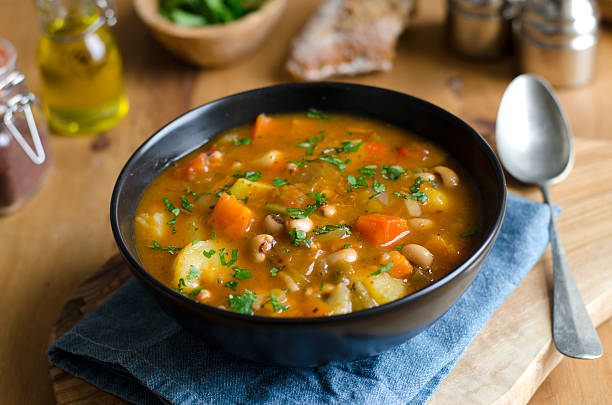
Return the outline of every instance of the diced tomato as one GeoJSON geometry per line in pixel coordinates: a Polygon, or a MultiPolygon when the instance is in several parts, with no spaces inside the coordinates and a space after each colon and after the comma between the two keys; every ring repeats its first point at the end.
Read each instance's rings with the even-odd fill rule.
{"type": "Polygon", "coordinates": [[[234,238],[238,238],[243,236],[248,232],[253,218],[253,214],[251,210],[240,202],[232,195],[222,193],[208,221],[209,225],[222,232],[227,236],[234,238]]]}
{"type": "Polygon", "coordinates": [[[210,164],[209,159],[207,153],[201,153],[192,160],[186,163],[175,171],[175,176],[186,179],[192,180],[201,175],[202,174],[207,173],[210,169],[210,164]]]}
{"type": "Polygon", "coordinates": [[[384,245],[394,241],[395,240],[408,230],[407,221],[403,218],[378,214],[367,214],[359,217],[355,224],[356,228],[367,241],[375,245],[384,245]]]}

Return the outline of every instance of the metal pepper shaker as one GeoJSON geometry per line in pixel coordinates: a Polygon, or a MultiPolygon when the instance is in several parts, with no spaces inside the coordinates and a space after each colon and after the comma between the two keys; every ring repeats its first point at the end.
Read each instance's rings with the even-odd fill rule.
{"type": "Polygon", "coordinates": [[[447,0],[447,12],[446,31],[448,44],[455,52],[463,56],[476,59],[491,59],[503,55],[509,48],[511,32],[510,22],[516,13],[517,7],[523,0],[447,0]]]}
{"type": "Polygon", "coordinates": [[[513,23],[513,29],[518,51],[517,55],[519,67],[522,72],[532,73],[542,76],[555,86],[578,86],[588,83],[592,78],[594,72],[596,49],[599,32],[599,10],[594,0],[526,0],[519,17],[513,23]]]}

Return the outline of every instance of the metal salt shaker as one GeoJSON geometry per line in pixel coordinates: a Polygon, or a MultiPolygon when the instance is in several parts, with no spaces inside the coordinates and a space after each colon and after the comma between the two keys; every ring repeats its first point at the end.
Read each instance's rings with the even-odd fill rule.
{"type": "Polygon", "coordinates": [[[591,80],[594,71],[596,48],[599,30],[599,13],[595,0],[526,0],[519,17],[513,23],[513,29],[518,52],[517,54],[519,66],[522,72],[532,73],[542,76],[555,86],[577,86],[585,84],[591,80]]]}
{"type": "Polygon", "coordinates": [[[503,55],[509,48],[511,32],[510,21],[516,13],[516,6],[523,0],[447,0],[447,19],[446,28],[447,40],[451,48],[460,55],[476,59],[491,59],[503,55]]]}

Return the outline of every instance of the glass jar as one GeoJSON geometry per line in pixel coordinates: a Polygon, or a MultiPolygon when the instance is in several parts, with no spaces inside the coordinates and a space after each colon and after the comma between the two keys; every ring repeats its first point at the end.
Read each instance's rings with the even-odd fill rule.
{"type": "Polygon", "coordinates": [[[129,107],[124,91],[121,56],[115,40],[108,27],[114,25],[116,21],[113,4],[106,0],[36,0],[41,13],[40,19],[43,33],[40,39],[37,54],[37,60],[41,76],[41,99],[52,131],[65,135],[92,134],[109,129],[125,116],[129,107]]]}
{"type": "Polygon", "coordinates": [[[50,159],[45,129],[46,125],[44,118],[36,98],[27,88],[24,75],[17,70],[17,54],[11,43],[0,37],[0,215],[6,215],[15,211],[25,204],[38,190],[46,178],[50,167],[50,159]],[[36,120],[43,125],[37,126],[36,120]]]}

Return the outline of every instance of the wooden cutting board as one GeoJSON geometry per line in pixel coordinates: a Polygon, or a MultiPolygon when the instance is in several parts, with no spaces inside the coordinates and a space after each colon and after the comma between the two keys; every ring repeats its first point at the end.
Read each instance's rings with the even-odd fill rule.
{"type": "MultiPolygon", "coordinates": [[[[562,358],[552,345],[551,320],[552,265],[549,251],[544,256],[519,286],[495,313],[430,400],[429,404],[525,404],[540,384],[562,358]]],[[[558,221],[570,264],[590,314],[596,327],[612,316],[612,187],[610,183],[610,167],[612,142],[598,139],[576,139],[576,164],[568,179],[552,188],[553,200],[564,208],[558,221]]],[[[79,286],[65,305],[51,335],[51,341],[64,334],[77,322],[107,299],[132,276],[120,256],[115,256],[98,272],[79,286]]],[[[80,403],[117,404],[125,402],[55,367],[50,365],[49,373],[58,405],[80,403]]],[[[531,188],[520,188],[510,182],[511,190],[540,201],[538,191],[531,188]]]]}

